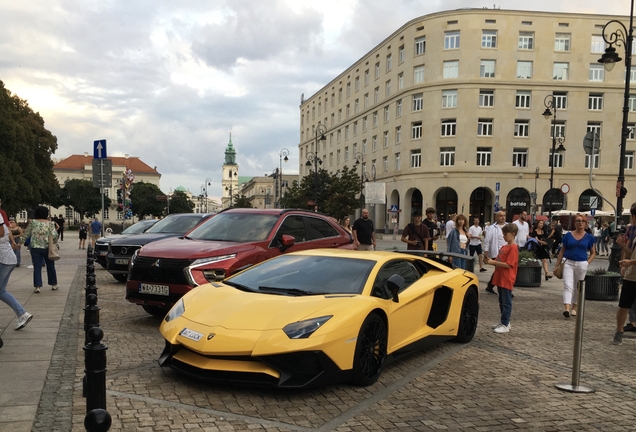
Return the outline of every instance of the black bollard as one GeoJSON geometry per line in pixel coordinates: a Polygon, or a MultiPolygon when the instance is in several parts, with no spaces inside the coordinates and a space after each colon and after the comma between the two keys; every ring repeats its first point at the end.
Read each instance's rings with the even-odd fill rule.
{"type": "Polygon", "coordinates": [[[93,432],[103,432],[108,431],[112,423],[111,415],[104,409],[94,409],[89,412],[85,417],[84,423],[86,431],[93,432]]]}
{"type": "Polygon", "coordinates": [[[94,327],[89,330],[88,335],[90,342],[84,346],[85,358],[85,371],[86,385],[85,389],[86,397],[86,410],[87,414],[96,409],[106,409],[106,351],[108,348],[105,344],[101,343],[103,336],[103,331],[98,327],[94,327]]]}
{"type": "Polygon", "coordinates": [[[97,304],[97,295],[93,293],[86,295],[87,304],[84,309],[85,313],[84,320],[85,344],[89,344],[89,333],[91,329],[95,327],[99,327],[99,312],[101,308],[97,304]]]}

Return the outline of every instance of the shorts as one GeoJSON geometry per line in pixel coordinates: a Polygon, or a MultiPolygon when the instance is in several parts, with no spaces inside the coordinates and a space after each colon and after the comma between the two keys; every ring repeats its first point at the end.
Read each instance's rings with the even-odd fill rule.
{"type": "Polygon", "coordinates": [[[469,245],[470,256],[472,257],[476,252],[478,256],[483,254],[482,250],[482,246],[481,243],[477,245],[469,245]]]}
{"type": "Polygon", "coordinates": [[[87,233],[84,233],[80,232],[79,234],[79,238],[80,240],[88,238],[87,237],[87,233]]]}
{"type": "Polygon", "coordinates": [[[636,281],[623,280],[623,281],[618,308],[630,309],[634,303],[636,299],[636,281]]]}
{"type": "Polygon", "coordinates": [[[101,235],[99,234],[91,234],[91,240],[95,240],[95,241],[101,237],[101,235]]]}

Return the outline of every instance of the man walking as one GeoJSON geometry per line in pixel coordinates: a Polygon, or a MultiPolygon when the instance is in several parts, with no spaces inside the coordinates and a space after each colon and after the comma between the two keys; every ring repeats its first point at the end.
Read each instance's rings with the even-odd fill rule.
{"type": "Polygon", "coordinates": [[[625,328],[625,322],[628,316],[629,311],[636,301],[636,228],[636,202],[630,207],[631,221],[631,226],[629,231],[626,235],[624,241],[620,240],[619,243],[622,246],[621,251],[621,258],[619,262],[623,281],[616,317],[617,322],[617,326],[613,341],[613,345],[621,345],[625,328]]]}
{"type": "Polygon", "coordinates": [[[361,217],[355,221],[352,228],[354,243],[358,250],[373,251],[376,245],[376,241],[373,221],[369,217],[369,213],[368,209],[363,209],[361,213],[361,217]]]}
{"type": "Polygon", "coordinates": [[[479,224],[480,220],[479,218],[475,217],[473,226],[470,227],[468,231],[469,241],[469,252],[471,259],[476,252],[478,256],[480,272],[484,272],[487,271],[483,266],[482,238],[483,230],[479,224]]]}
{"type": "Polygon", "coordinates": [[[101,237],[101,233],[102,225],[98,220],[96,216],[93,221],[90,225],[91,229],[91,242],[93,249],[95,246],[96,240],[101,237]]]}
{"type": "Polygon", "coordinates": [[[451,232],[452,232],[455,227],[455,220],[457,215],[455,214],[450,214],[445,226],[445,231],[446,237],[447,239],[450,233],[451,232]]]}
{"type": "MultiPolygon", "coordinates": [[[[505,218],[505,211],[501,210],[494,215],[496,220],[486,231],[483,252],[486,257],[494,260],[498,255],[500,250],[506,243],[503,235],[502,228],[506,225],[505,218]]],[[[491,294],[496,294],[493,287],[492,278],[487,283],[486,291],[491,294]]]]}
{"type": "Polygon", "coordinates": [[[59,214],[59,217],[57,218],[58,228],[58,236],[61,242],[63,242],[64,236],[64,230],[65,220],[62,214],[59,214]]]}
{"type": "Polygon", "coordinates": [[[517,220],[513,222],[518,228],[518,232],[515,238],[515,242],[520,250],[524,248],[530,233],[529,225],[527,221],[528,215],[526,211],[522,211],[517,220]]]}
{"type": "Polygon", "coordinates": [[[426,209],[426,219],[423,220],[424,225],[428,227],[429,231],[429,235],[428,250],[433,251],[434,247],[433,245],[435,240],[439,239],[439,232],[440,226],[439,222],[435,220],[436,209],[430,207],[426,209]]]}
{"type": "Polygon", "coordinates": [[[413,222],[408,224],[404,229],[401,241],[407,243],[407,250],[429,250],[429,230],[428,226],[422,223],[422,215],[420,211],[413,211],[413,222]]]}

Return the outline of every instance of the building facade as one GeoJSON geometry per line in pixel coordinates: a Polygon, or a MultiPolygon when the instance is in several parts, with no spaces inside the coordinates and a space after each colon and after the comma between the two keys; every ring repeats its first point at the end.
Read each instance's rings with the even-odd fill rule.
{"type": "Polygon", "coordinates": [[[249,199],[253,207],[262,209],[277,208],[281,208],[279,201],[279,196],[284,197],[286,190],[293,182],[298,180],[298,175],[288,175],[284,174],[279,178],[277,169],[274,174],[267,176],[261,176],[253,177],[240,185],[241,189],[240,193],[249,199]]]}
{"type": "MultiPolygon", "coordinates": [[[[620,161],[621,121],[626,69],[623,62],[607,73],[598,61],[605,51],[602,28],[612,18],[628,24],[629,18],[614,16],[478,9],[464,9],[425,15],[405,24],[309,98],[300,103],[299,169],[301,176],[309,174],[306,157],[314,152],[323,160],[323,168],[333,172],[362,159],[362,174],[374,172],[377,182],[386,183],[386,205],[371,206],[378,227],[396,220],[401,228],[409,222],[413,211],[435,206],[440,220],[455,212],[480,217],[482,222],[491,221],[496,208],[506,208],[508,220],[521,211],[544,213],[560,210],[587,211],[595,202],[598,209],[612,211],[610,205],[597,197],[595,189],[612,203],[616,202],[616,181],[620,162],[625,164],[625,187],[634,192],[634,166],[636,110],[636,88],[631,99],[625,161],[620,161]],[[600,151],[594,156],[585,154],[582,142],[589,131],[598,134],[600,151]],[[318,125],[326,127],[326,141],[319,140],[318,125]],[[550,118],[543,117],[547,106],[552,109],[550,118]],[[552,153],[561,143],[566,151],[552,153]],[[388,212],[394,206],[399,212],[388,212]]],[[[626,196],[625,206],[636,200],[633,193],[626,196]]],[[[636,84],[636,67],[632,66],[631,83],[636,84]]]]}
{"type": "Polygon", "coordinates": [[[236,161],[236,152],[233,146],[230,133],[229,143],[225,151],[225,161],[222,167],[222,207],[225,208],[231,207],[233,202],[234,196],[240,192],[239,187],[238,171],[239,167],[236,161]]]}

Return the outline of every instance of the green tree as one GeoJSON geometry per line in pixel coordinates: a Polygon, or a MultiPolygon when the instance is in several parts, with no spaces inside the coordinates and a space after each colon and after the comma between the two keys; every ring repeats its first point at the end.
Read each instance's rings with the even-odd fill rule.
{"type": "Polygon", "coordinates": [[[4,83],[0,80],[0,179],[0,196],[3,200],[2,207],[10,214],[14,214],[25,208],[34,208],[40,204],[54,204],[59,196],[59,185],[53,173],[53,163],[51,157],[57,149],[57,138],[44,127],[44,121],[38,113],[34,113],[26,101],[13,94],[4,87],[4,83]]]}
{"type": "MultiPolygon", "coordinates": [[[[175,191],[170,199],[169,208],[169,214],[178,213],[193,213],[195,205],[188,197],[183,191],[175,191]]],[[[134,200],[133,203],[134,206],[134,200]]]]}
{"type": "Polygon", "coordinates": [[[130,199],[132,203],[132,212],[140,219],[142,219],[148,215],[158,216],[164,213],[166,206],[166,201],[161,201],[157,200],[157,196],[165,195],[159,188],[159,187],[150,183],[141,182],[137,183],[133,183],[130,195],[130,199]]]}
{"type": "MultiPolygon", "coordinates": [[[[60,205],[70,206],[83,217],[89,217],[101,211],[101,196],[99,188],[93,187],[92,181],[80,179],[73,179],[65,182],[64,186],[61,190],[59,196],[60,205]]],[[[111,204],[110,198],[104,196],[104,205],[107,209],[111,204]]]]}
{"type": "Polygon", "coordinates": [[[233,197],[233,203],[232,207],[235,208],[253,208],[253,206],[249,198],[242,194],[235,194],[233,197]]]}
{"type": "Polygon", "coordinates": [[[360,176],[356,172],[355,168],[350,169],[345,165],[342,170],[332,175],[331,183],[328,196],[325,203],[323,212],[328,214],[340,220],[344,218],[344,216],[353,214],[354,210],[359,207],[360,201],[354,196],[360,192],[361,184],[360,176]]]}

